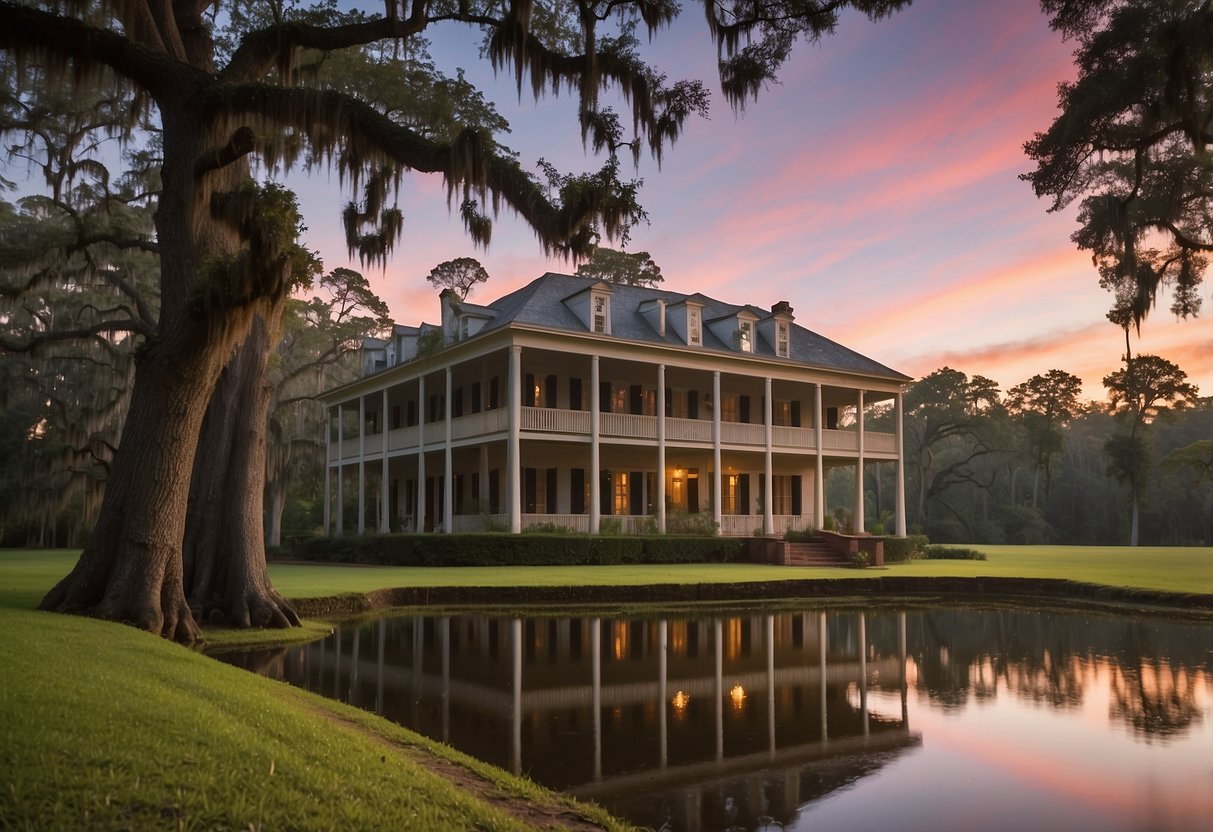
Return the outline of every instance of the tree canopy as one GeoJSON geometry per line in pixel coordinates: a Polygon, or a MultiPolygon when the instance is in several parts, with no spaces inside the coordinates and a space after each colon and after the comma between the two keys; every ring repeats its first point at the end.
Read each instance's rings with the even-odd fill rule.
{"type": "Polygon", "coordinates": [[[584,277],[635,286],[654,287],[663,281],[660,268],[647,251],[631,252],[617,250],[601,245],[594,247],[588,261],[578,266],[577,275],[584,277]]]}
{"type": "Polygon", "coordinates": [[[1023,176],[1055,212],[1079,200],[1079,227],[1072,238],[1081,249],[1091,252],[1103,285],[1115,298],[1109,317],[1120,326],[1141,325],[1164,286],[1172,291],[1172,312],[1183,317],[1197,314],[1201,304],[1200,288],[1213,250],[1213,160],[1207,151],[1213,134],[1213,7],[1206,0],[1041,0],[1054,28],[1076,42],[1077,80],[1059,85],[1060,113],[1047,131],[1035,135],[1024,148],[1037,167],[1023,176]]]}
{"type": "Polygon", "coordinates": [[[463,257],[445,261],[435,266],[427,276],[427,281],[437,289],[448,289],[456,293],[460,300],[464,300],[475,286],[485,282],[490,278],[488,272],[476,258],[463,257]]]}

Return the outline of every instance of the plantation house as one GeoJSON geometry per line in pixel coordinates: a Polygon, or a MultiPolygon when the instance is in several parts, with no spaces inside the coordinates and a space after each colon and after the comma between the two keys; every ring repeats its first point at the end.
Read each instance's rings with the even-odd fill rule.
{"type": "Polygon", "coordinates": [[[824,516],[824,474],[833,465],[855,470],[854,527],[864,529],[863,483],[866,463],[896,465],[896,533],[905,534],[900,391],[909,378],[798,325],[787,301],[767,309],[729,304],[707,297],[549,273],[489,305],[468,304],[448,289],[441,294],[441,325],[395,326],[389,340],[368,339],[362,353],[363,377],[321,397],[331,412],[325,484],[325,532],[378,530],[469,531],[495,527],[517,532],[542,523],[581,531],[663,532],[710,518],[725,536],[778,535],[790,528],[820,527],[824,516]],[[864,408],[882,402],[895,405],[894,433],[865,431],[864,408]],[[355,522],[345,517],[357,493],[355,522]]]}

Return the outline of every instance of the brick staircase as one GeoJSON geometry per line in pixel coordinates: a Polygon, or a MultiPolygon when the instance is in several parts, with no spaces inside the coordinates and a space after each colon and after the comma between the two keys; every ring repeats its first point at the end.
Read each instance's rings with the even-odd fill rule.
{"type": "Polygon", "coordinates": [[[784,544],[783,565],[788,566],[819,567],[845,567],[851,565],[845,555],[841,554],[828,544],[820,542],[789,542],[784,544]]]}

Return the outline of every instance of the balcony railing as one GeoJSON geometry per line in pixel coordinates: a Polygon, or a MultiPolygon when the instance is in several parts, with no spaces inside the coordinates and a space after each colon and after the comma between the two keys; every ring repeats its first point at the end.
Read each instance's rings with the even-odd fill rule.
{"type": "Polygon", "coordinates": [[[600,413],[600,433],[605,436],[645,439],[657,439],[657,418],[652,416],[612,413],[600,413]]]}
{"type": "MultiPolygon", "coordinates": [[[[587,437],[591,434],[591,415],[589,411],[552,408],[522,407],[520,417],[520,429],[532,433],[562,434],[587,437]]],[[[599,413],[600,434],[605,437],[650,440],[657,439],[657,417],[619,413],[599,413]]],[[[501,433],[508,430],[509,412],[507,408],[498,408],[452,419],[450,426],[452,441],[501,433]]],[[[666,417],[666,440],[710,446],[712,442],[712,422],[708,420],[666,417]]],[[[721,422],[721,444],[727,446],[743,446],[756,449],[765,448],[765,428],[762,424],[721,422]]],[[[816,446],[814,428],[772,426],[772,447],[781,450],[813,451],[816,446]]],[[[822,430],[822,451],[858,452],[858,431],[822,430]]],[[[387,436],[388,452],[408,451],[417,448],[419,425],[391,430],[387,436]]],[[[865,452],[891,454],[896,452],[895,434],[868,431],[864,433],[865,452]]],[[[444,443],[446,436],[446,423],[441,421],[428,423],[423,427],[427,446],[444,443]]],[[[368,434],[365,438],[366,456],[373,457],[383,453],[383,434],[368,434]]],[[[361,442],[356,435],[345,440],[342,449],[345,462],[357,461],[361,442]]],[[[338,443],[333,441],[328,456],[333,463],[338,461],[338,443]]]]}
{"type": "MultiPolygon", "coordinates": [[[[497,408],[452,419],[452,439],[458,439],[495,433],[508,430],[508,410],[504,408],[497,408]]],[[[526,420],[525,411],[534,408],[524,408],[523,424],[525,429],[526,420]]]]}
{"type": "Polygon", "coordinates": [[[522,407],[520,425],[522,430],[531,431],[554,432],[588,435],[591,431],[590,413],[586,411],[549,408],[522,407]]]}

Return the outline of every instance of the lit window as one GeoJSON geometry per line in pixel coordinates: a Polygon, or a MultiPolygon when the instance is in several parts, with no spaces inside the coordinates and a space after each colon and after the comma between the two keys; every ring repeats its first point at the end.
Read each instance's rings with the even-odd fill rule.
{"type": "Polygon", "coordinates": [[[688,345],[698,346],[702,344],[701,329],[701,313],[699,309],[695,308],[688,308],[688,345]]]}
{"type": "Polygon", "coordinates": [[[738,331],[738,345],[741,351],[746,352],[753,352],[753,337],[752,322],[748,321],[740,321],[738,331]]]}
{"type": "Polygon", "coordinates": [[[788,323],[780,321],[777,325],[777,355],[780,357],[789,357],[789,337],[790,327],[788,323]]]}
{"type": "Polygon", "coordinates": [[[619,515],[625,515],[629,513],[628,486],[628,474],[621,472],[615,475],[614,486],[614,514],[619,515]]]}

